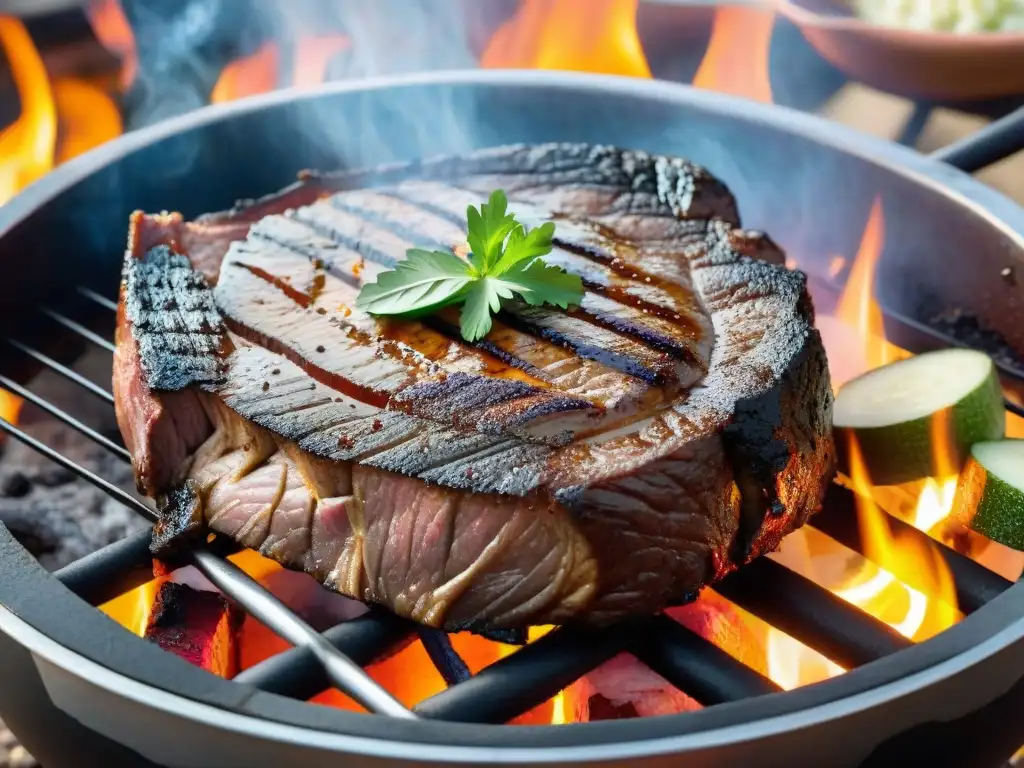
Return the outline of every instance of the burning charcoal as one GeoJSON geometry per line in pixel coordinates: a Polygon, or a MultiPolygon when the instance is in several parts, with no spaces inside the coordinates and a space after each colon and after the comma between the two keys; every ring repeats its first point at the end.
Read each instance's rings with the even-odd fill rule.
{"type": "MultiPolygon", "coordinates": [[[[139,530],[145,524],[133,512],[88,484],[78,481],[72,473],[18,441],[8,439],[0,448],[0,520],[44,567],[54,570],[139,530]]],[[[76,463],[128,490],[134,487],[131,466],[30,404],[26,403],[18,415],[18,425],[33,437],[54,448],[76,463]]],[[[117,427],[112,409],[98,398],[82,397],[81,391],[56,373],[45,371],[36,376],[29,385],[34,392],[103,434],[117,435],[117,427]]],[[[82,356],[73,366],[76,372],[95,382],[110,379],[110,355],[101,349],[82,356]]]]}
{"type": "Polygon", "coordinates": [[[218,593],[199,590],[170,581],[162,584],[156,597],[145,637],[166,650],[201,668],[225,678],[232,678],[239,670],[239,650],[238,633],[245,615],[218,593]]]}
{"type": "Polygon", "coordinates": [[[28,494],[32,489],[31,483],[22,473],[15,471],[4,478],[0,484],[0,495],[11,498],[21,498],[28,494]]]}
{"type": "MultiPolygon", "coordinates": [[[[687,694],[681,691],[630,654],[621,653],[576,682],[568,690],[568,698],[575,703],[575,720],[590,721],[674,714],[698,709],[702,706],[687,694]]],[[[765,653],[761,640],[748,626],[732,605],[714,593],[705,592],[697,602],[667,610],[666,614],[692,631],[722,648],[741,661],[762,673],[766,672],[765,653]]]]}
{"type": "MultiPolygon", "coordinates": [[[[322,631],[341,622],[356,618],[366,613],[368,609],[366,605],[326,589],[307,574],[285,569],[252,553],[246,553],[245,559],[237,563],[260,582],[264,587],[290,607],[294,612],[315,629],[322,631]]],[[[171,581],[200,591],[217,592],[213,584],[192,566],[187,566],[168,573],[171,581]]],[[[157,561],[159,567],[163,566],[157,561]]]]}
{"type": "Polygon", "coordinates": [[[575,701],[575,720],[581,722],[674,714],[700,709],[700,704],[649,668],[630,654],[622,653],[602,665],[570,686],[570,699],[575,701]]]}

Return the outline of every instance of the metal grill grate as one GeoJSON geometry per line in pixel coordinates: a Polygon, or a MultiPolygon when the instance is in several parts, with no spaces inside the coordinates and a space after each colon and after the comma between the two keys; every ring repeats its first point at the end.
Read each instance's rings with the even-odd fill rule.
{"type": "MultiPolygon", "coordinates": [[[[537,706],[621,651],[627,651],[704,706],[780,691],[779,686],[665,615],[632,620],[598,631],[561,627],[472,676],[443,632],[421,628],[378,609],[319,634],[225,556],[235,549],[216,539],[211,545],[194,550],[188,558],[208,579],[270,629],[295,646],[240,673],[234,680],[274,693],[305,700],[333,685],[375,713],[405,718],[417,717],[479,723],[503,723],[537,706]],[[419,631],[423,645],[450,687],[408,710],[372,679],[362,668],[419,631]]],[[[717,583],[716,592],[846,668],[864,665],[910,646],[911,642],[885,624],[804,577],[765,557],[717,583]]],[[[56,575],[63,584],[92,605],[98,605],[152,578],[148,529],[106,547],[60,570],[56,575]]],[[[971,613],[1010,587],[1011,582],[893,517],[890,524],[943,558],[953,575],[962,612],[971,613]]],[[[71,471],[151,522],[157,517],[151,507],[0,418],[1,430],[71,471]]],[[[812,525],[849,548],[861,551],[852,494],[834,487],[812,525]]],[[[0,376],[0,385],[37,406],[122,459],[131,460],[124,447],[92,429],[9,378],[0,376]]],[[[112,406],[112,394],[41,352],[15,339],[7,339],[16,349],[112,406]]],[[[40,310],[58,324],[104,350],[113,351],[111,342],[72,318],[45,307],[40,310]]],[[[106,310],[116,311],[116,303],[92,291],[79,288],[80,295],[106,310]]]]}

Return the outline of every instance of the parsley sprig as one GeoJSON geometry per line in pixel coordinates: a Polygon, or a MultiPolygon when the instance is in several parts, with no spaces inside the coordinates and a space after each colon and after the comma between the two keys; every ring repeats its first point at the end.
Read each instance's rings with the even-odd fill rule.
{"type": "Polygon", "coordinates": [[[530,305],[552,304],[564,308],[580,303],[583,293],[581,278],[543,261],[542,257],[551,251],[555,225],[551,221],[528,231],[507,209],[507,198],[503,190],[496,190],[481,207],[469,206],[467,212],[468,230],[467,241],[471,250],[468,262],[450,252],[409,249],[406,258],[393,269],[378,274],[376,282],[363,285],[355,306],[372,314],[410,318],[430,314],[444,307],[461,304],[460,328],[463,338],[471,342],[483,338],[492,327],[491,314],[499,310],[503,302],[518,296],[530,305]]]}

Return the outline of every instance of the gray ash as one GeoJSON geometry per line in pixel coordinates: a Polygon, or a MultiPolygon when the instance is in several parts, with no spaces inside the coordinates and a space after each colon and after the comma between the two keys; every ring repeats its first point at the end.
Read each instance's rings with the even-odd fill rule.
{"type": "MultiPolygon", "coordinates": [[[[141,528],[143,522],[131,512],[70,472],[11,438],[5,438],[0,446],[0,522],[48,569],[55,570],[141,528]]],[[[19,427],[72,460],[130,492],[134,485],[130,466],[37,408],[26,403],[19,418],[19,427]]],[[[98,431],[119,442],[119,435],[112,407],[54,373],[45,370],[28,385],[31,390],[98,431]]],[[[77,372],[104,386],[110,386],[111,362],[109,353],[97,350],[82,357],[74,367],[77,372]]]]}
{"type": "Polygon", "coordinates": [[[968,347],[987,353],[999,364],[1012,368],[1024,370],[1024,359],[1016,352],[999,332],[983,327],[976,316],[961,309],[955,308],[946,311],[935,317],[929,323],[935,330],[957,340],[968,347]]]}

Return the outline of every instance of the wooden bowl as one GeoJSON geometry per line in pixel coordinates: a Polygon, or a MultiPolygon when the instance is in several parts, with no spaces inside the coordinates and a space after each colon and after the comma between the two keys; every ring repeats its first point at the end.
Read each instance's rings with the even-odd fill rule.
{"type": "Polygon", "coordinates": [[[849,4],[840,0],[778,0],[779,12],[794,23],[820,55],[851,78],[883,91],[911,98],[950,102],[979,100],[1024,94],[1024,31],[965,34],[908,30],[871,24],[855,16],[849,4]]]}

